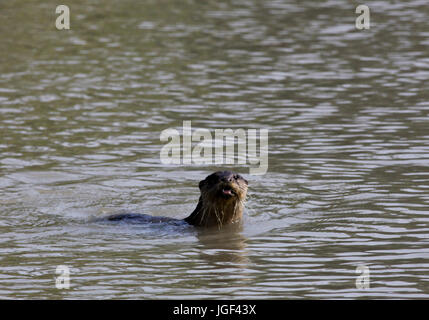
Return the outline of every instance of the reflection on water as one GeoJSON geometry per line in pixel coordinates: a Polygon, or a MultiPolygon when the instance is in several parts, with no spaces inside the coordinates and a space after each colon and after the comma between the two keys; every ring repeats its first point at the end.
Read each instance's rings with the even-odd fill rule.
{"type": "Polygon", "coordinates": [[[180,5],[174,1],[107,1],[101,6],[95,2],[75,1],[71,6],[71,31],[55,30],[55,1],[18,3],[12,0],[1,4],[0,79],[0,298],[351,298],[428,298],[429,242],[428,222],[429,192],[429,103],[428,8],[426,0],[401,2],[367,1],[371,14],[371,30],[355,30],[355,4],[349,1],[256,1],[250,0],[211,2],[189,1],[180,5]],[[219,166],[164,166],[160,161],[160,133],[166,128],[179,128],[188,119],[194,128],[269,129],[269,167],[266,176],[248,176],[249,166],[233,167],[249,180],[249,197],[244,229],[205,233],[189,227],[93,223],[93,218],[124,211],[184,219],[194,208],[199,197],[198,182],[219,166]],[[68,291],[55,289],[55,270],[58,265],[70,266],[71,287],[68,291]],[[366,265],[370,273],[370,289],[356,289],[357,266],[366,265]]]}
{"type": "Polygon", "coordinates": [[[231,262],[238,267],[241,265],[247,265],[250,261],[247,256],[248,252],[246,243],[248,239],[242,234],[242,228],[231,228],[226,227],[221,230],[198,230],[197,236],[201,250],[201,257],[205,259],[209,264],[215,266],[219,264],[231,262]]]}

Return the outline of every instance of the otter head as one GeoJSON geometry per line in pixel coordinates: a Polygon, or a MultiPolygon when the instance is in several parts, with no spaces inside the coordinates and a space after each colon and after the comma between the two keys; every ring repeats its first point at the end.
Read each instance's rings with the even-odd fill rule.
{"type": "Polygon", "coordinates": [[[221,227],[228,224],[240,222],[243,214],[244,202],[246,198],[248,182],[241,175],[228,171],[219,171],[210,175],[199,183],[201,194],[197,208],[194,211],[189,217],[184,220],[189,223],[195,225],[208,227],[213,226],[221,227]]]}
{"type": "Polygon", "coordinates": [[[199,187],[201,192],[201,196],[208,201],[216,203],[221,206],[226,204],[244,201],[246,197],[247,191],[248,182],[243,177],[238,174],[234,173],[230,171],[219,171],[210,175],[203,180],[199,182],[199,187]]]}

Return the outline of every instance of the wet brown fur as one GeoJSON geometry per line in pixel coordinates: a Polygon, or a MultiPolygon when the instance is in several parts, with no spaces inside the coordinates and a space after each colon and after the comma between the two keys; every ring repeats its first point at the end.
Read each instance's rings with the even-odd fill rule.
{"type": "Polygon", "coordinates": [[[226,225],[240,223],[242,219],[245,199],[246,199],[248,182],[244,178],[239,175],[229,171],[218,171],[209,176],[204,180],[199,183],[201,194],[197,207],[185,221],[193,225],[203,227],[218,227],[219,229],[226,225]],[[231,190],[231,195],[227,195],[222,192],[226,189],[231,190]]]}
{"type": "MultiPolygon", "coordinates": [[[[227,225],[240,225],[243,216],[244,204],[246,198],[248,182],[244,178],[237,174],[229,171],[219,171],[210,175],[200,182],[199,186],[201,193],[197,206],[193,212],[184,220],[189,224],[200,227],[216,227],[219,229],[227,225]]],[[[131,221],[135,223],[178,223],[184,221],[166,217],[156,217],[144,214],[123,213],[125,214],[116,214],[106,217],[110,221],[131,221]]]]}

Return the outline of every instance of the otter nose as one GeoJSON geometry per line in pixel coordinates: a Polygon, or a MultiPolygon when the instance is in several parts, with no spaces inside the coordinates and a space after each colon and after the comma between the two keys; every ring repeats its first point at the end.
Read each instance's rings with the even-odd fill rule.
{"type": "Polygon", "coordinates": [[[224,182],[232,182],[234,179],[234,174],[226,174],[228,175],[224,175],[221,177],[221,181],[224,182]]]}

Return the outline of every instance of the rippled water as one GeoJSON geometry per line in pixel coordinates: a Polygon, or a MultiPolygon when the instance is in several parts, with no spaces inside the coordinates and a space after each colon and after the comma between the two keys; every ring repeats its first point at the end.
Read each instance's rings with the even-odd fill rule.
{"type": "Polygon", "coordinates": [[[345,1],[185,1],[180,4],[175,1],[73,1],[71,5],[71,31],[55,30],[55,1],[10,1],[0,3],[0,184],[0,298],[89,298],[165,299],[170,298],[429,298],[429,29],[427,1],[366,1],[371,11],[371,30],[355,30],[355,1],[345,1]],[[249,166],[235,166],[250,182],[244,230],[201,233],[189,227],[133,225],[90,222],[95,217],[125,211],[184,218],[194,209],[199,195],[198,182],[220,166],[188,165],[163,165],[160,160],[160,131],[169,128],[180,128],[184,120],[191,120],[194,128],[220,128],[269,129],[269,171],[263,176],[248,176],[249,166]],[[70,267],[70,290],[55,288],[56,266],[63,265],[70,267]],[[357,266],[368,267],[371,287],[357,289],[357,266]]]}

